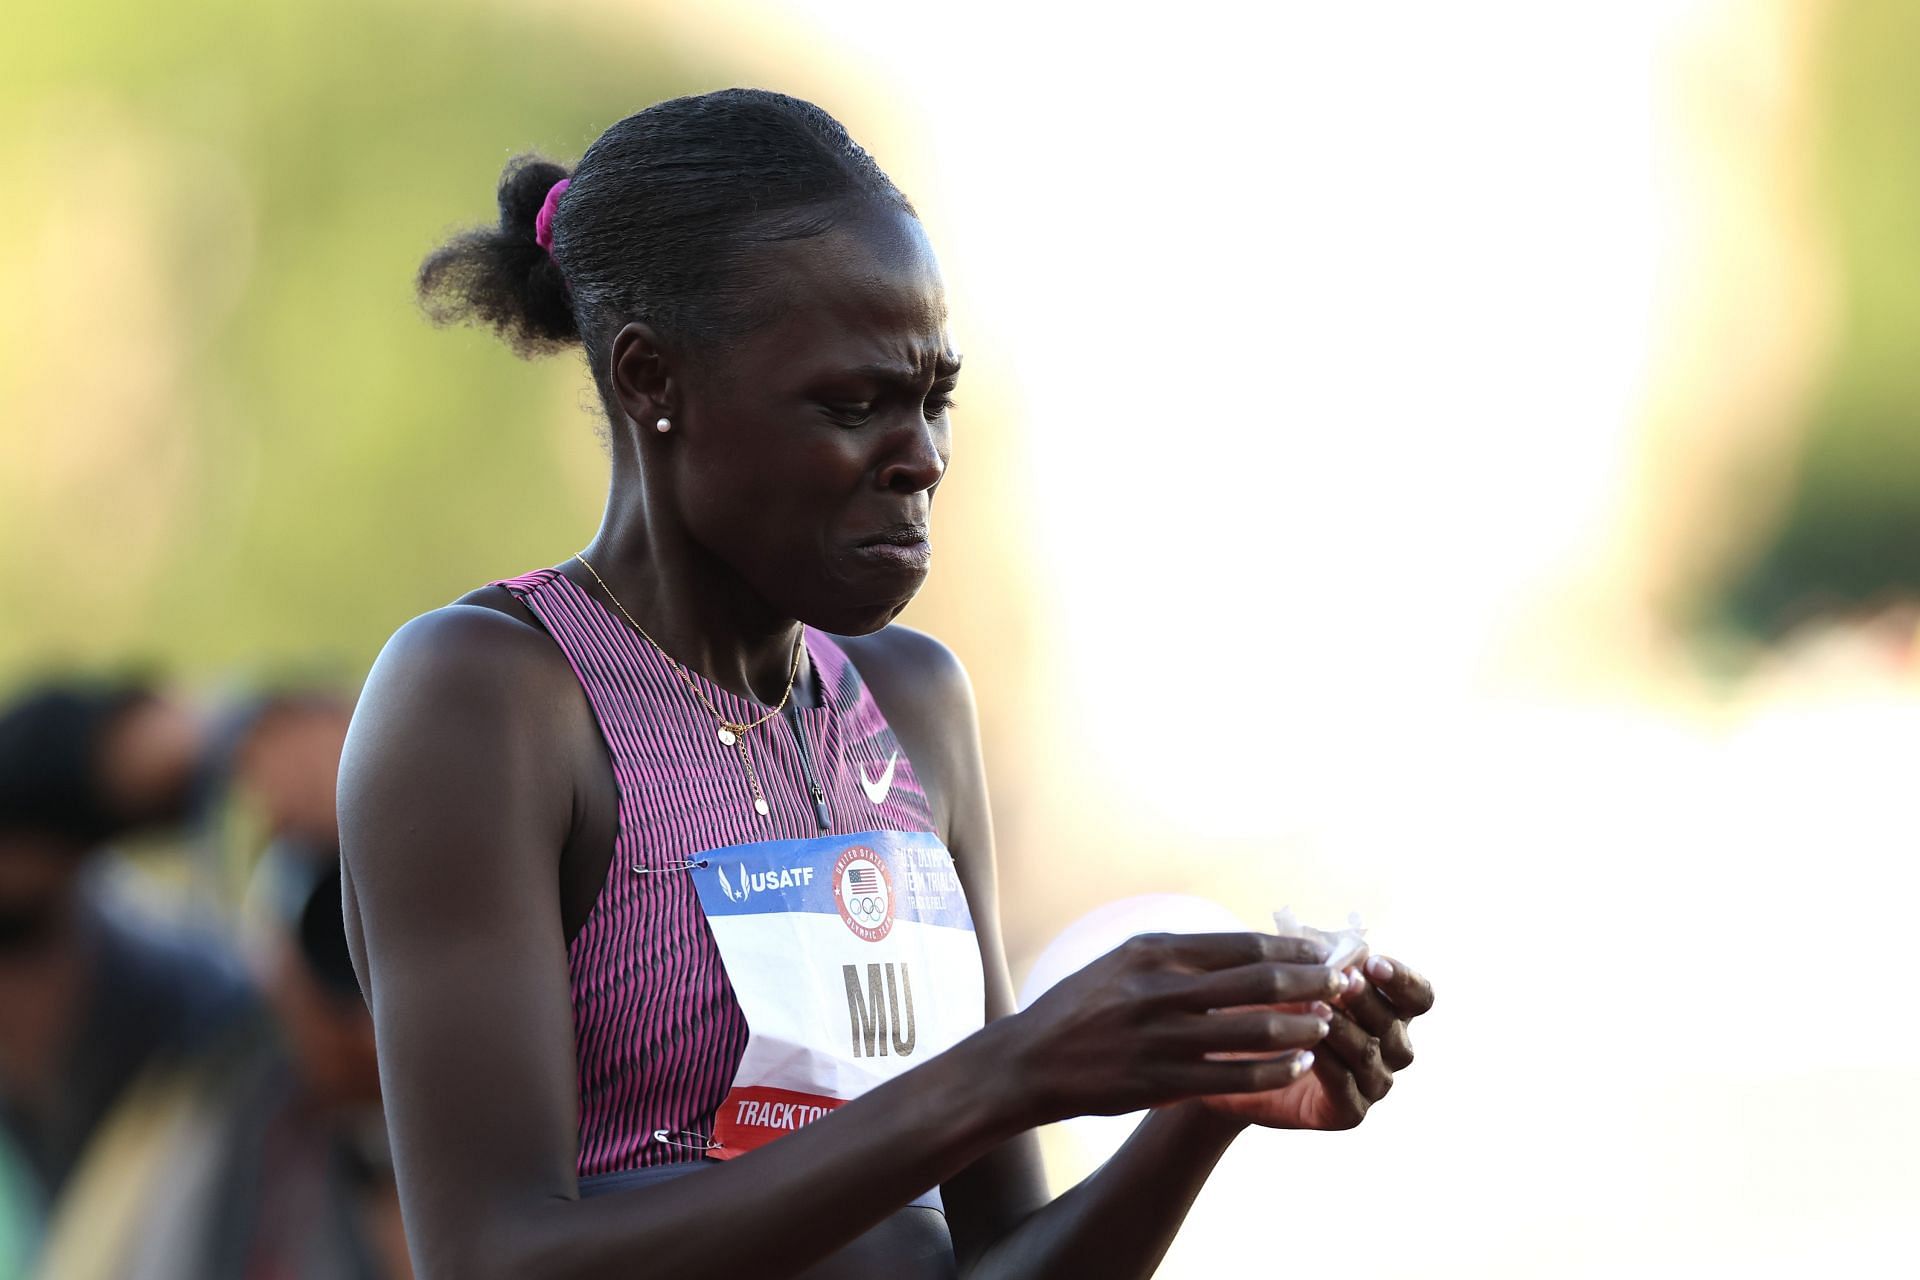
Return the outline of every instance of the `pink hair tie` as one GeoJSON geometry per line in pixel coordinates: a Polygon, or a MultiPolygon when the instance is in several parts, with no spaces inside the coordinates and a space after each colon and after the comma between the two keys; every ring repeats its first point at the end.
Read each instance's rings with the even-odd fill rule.
{"type": "Polygon", "coordinates": [[[535,239],[541,248],[551,254],[553,241],[552,223],[559,200],[570,185],[571,178],[563,178],[554,184],[547,193],[535,220],[535,239]]]}

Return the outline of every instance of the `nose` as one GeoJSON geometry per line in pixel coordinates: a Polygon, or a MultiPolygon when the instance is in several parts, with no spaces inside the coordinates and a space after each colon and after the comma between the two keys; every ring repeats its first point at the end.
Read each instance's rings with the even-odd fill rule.
{"type": "Polygon", "coordinates": [[[929,491],[937,485],[945,472],[948,456],[947,429],[944,421],[930,422],[916,415],[917,420],[899,433],[891,453],[883,463],[877,477],[879,485],[889,492],[911,494],[929,491]]]}

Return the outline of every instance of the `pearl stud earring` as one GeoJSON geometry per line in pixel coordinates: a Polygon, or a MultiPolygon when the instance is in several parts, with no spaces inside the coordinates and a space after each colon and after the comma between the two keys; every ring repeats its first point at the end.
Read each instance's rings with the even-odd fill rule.
{"type": "Polygon", "coordinates": [[[657,431],[663,433],[669,431],[671,427],[671,422],[668,417],[662,416],[657,421],[655,425],[657,431]]]}

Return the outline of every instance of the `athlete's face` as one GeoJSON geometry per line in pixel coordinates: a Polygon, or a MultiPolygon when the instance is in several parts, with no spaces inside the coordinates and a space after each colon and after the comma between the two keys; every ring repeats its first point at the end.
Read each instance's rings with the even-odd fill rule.
{"type": "Polygon", "coordinates": [[[825,235],[767,245],[756,264],[770,282],[776,318],[674,378],[672,436],[648,457],[666,464],[680,520],[693,540],[781,613],[840,634],[864,634],[885,625],[909,602],[929,572],[929,507],[950,455],[947,407],[959,367],[945,334],[945,300],[937,265],[917,219],[887,210],[846,221],[825,235]]]}

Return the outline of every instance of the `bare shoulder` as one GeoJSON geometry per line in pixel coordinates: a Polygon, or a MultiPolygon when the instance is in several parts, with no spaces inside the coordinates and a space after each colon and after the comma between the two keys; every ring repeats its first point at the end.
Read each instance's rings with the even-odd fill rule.
{"type": "Polygon", "coordinates": [[[375,662],[357,704],[343,754],[340,796],[342,817],[352,829],[369,799],[397,791],[396,799],[453,779],[510,774],[571,789],[564,770],[570,758],[561,745],[570,741],[581,712],[577,686],[563,654],[536,622],[497,607],[463,600],[413,617],[393,634],[375,662]]]}
{"type": "Polygon", "coordinates": [[[834,637],[847,654],[890,719],[899,714],[930,717],[935,722],[949,721],[956,714],[972,716],[973,688],[962,662],[947,645],[929,633],[894,623],[868,636],[834,637]]]}
{"type": "Polygon", "coordinates": [[[469,593],[452,603],[414,617],[397,630],[384,647],[369,678],[369,694],[420,694],[438,691],[470,696],[484,688],[533,690],[569,675],[564,655],[518,600],[502,588],[485,587],[469,593]]]}

